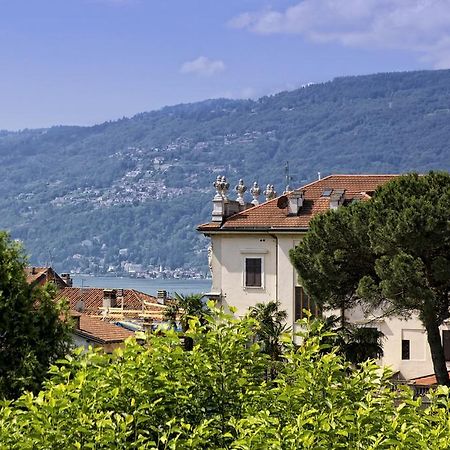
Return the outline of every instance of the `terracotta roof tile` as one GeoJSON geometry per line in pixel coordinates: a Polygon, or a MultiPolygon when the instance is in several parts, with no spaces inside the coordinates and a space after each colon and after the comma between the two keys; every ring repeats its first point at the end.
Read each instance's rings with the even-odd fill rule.
{"type": "Polygon", "coordinates": [[[78,335],[96,342],[102,344],[122,342],[129,337],[134,336],[134,333],[121,327],[94,317],[91,317],[85,314],[80,314],[80,328],[73,331],[78,335]]]}
{"type": "MultiPolygon", "coordinates": [[[[329,209],[329,198],[321,196],[325,189],[345,189],[344,199],[347,203],[352,200],[362,200],[370,198],[377,187],[393,179],[396,175],[331,175],[320,180],[315,181],[296,190],[304,192],[304,202],[299,214],[295,216],[288,216],[287,208],[281,209],[277,206],[278,198],[269,201],[228,217],[222,224],[212,223],[200,225],[197,229],[202,232],[219,231],[270,229],[284,230],[299,229],[307,229],[310,220],[314,216],[329,209]]],[[[285,195],[290,195],[293,191],[285,195]]]]}
{"type": "Polygon", "coordinates": [[[26,279],[28,284],[30,284],[36,281],[42,276],[43,276],[48,269],[47,267],[26,267],[25,269],[26,279]]]}
{"type": "MultiPolygon", "coordinates": [[[[437,385],[437,381],[436,376],[435,374],[431,374],[426,376],[415,378],[411,380],[411,384],[413,384],[419,386],[432,386],[437,385]]],[[[450,377],[450,370],[449,372],[448,371],[450,377]]]]}
{"type": "MultiPolygon", "coordinates": [[[[100,288],[90,288],[66,287],[58,292],[56,299],[59,300],[64,298],[68,300],[70,309],[76,310],[80,301],[83,301],[84,305],[83,312],[88,315],[101,315],[102,312],[100,308],[103,306],[104,290],[100,288]]],[[[132,289],[123,289],[123,302],[124,312],[142,310],[143,308],[143,302],[145,302],[145,311],[163,315],[164,306],[160,304],[154,296],[132,289]]],[[[117,298],[117,307],[121,307],[121,299],[117,298]]]]}
{"type": "Polygon", "coordinates": [[[44,284],[48,282],[54,282],[58,287],[62,288],[66,286],[66,284],[62,278],[50,267],[25,267],[25,272],[26,280],[28,284],[44,284]]]}

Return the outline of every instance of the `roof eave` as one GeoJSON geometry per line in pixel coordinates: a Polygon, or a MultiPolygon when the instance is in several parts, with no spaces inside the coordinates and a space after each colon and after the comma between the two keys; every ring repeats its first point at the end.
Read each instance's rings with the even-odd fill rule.
{"type": "Polygon", "coordinates": [[[107,339],[107,340],[91,334],[82,330],[76,329],[77,330],[73,330],[73,333],[81,337],[102,345],[114,343],[119,343],[123,342],[128,338],[120,339],[119,338],[113,339],[107,339]]]}
{"type": "Polygon", "coordinates": [[[280,233],[284,234],[301,233],[305,233],[310,229],[307,227],[290,227],[286,228],[274,227],[228,227],[214,230],[201,230],[201,232],[207,235],[214,234],[240,233],[280,233]]]}

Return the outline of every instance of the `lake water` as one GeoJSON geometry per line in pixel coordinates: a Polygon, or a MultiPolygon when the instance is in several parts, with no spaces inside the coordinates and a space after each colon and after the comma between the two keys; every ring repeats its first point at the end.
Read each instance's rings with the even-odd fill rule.
{"type": "Polygon", "coordinates": [[[170,294],[178,293],[185,295],[197,293],[201,293],[210,292],[211,288],[211,279],[148,279],[121,277],[99,277],[84,275],[72,275],[73,283],[73,287],[86,287],[134,289],[156,296],[158,290],[165,290],[170,294]]]}

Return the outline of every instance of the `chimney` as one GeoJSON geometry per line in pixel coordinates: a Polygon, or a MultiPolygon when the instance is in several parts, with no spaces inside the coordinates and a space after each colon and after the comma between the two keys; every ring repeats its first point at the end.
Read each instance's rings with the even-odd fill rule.
{"type": "Polygon", "coordinates": [[[223,218],[225,214],[225,203],[229,201],[227,195],[229,187],[229,184],[226,180],[225,176],[218,175],[216,180],[213,184],[216,190],[216,194],[213,199],[212,222],[222,222],[223,218]]]}
{"type": "Polygon", "coordinates": [[[117,289],[116,296],[116,304],[123,309],[124,305],[124,298],[125,294],[124,289],[117,289]]]}
{"type": "Polygon", "coordinates": [[[69,273],[62,273],[60,276],[61,278],[65,283],[67,287],[72,287],[73,285],[73,281],[69,273]]]}
{"type": "Polygon", "coordinates": [[[235,188],[237,196],[236,200],[230,200],[228,197],[228,190],[230,185],[224,176],[217,176],[216,180],[213,184],[216,190],[216,194],[213,199],[212,222],[219,222],[221,223],[227,218],[246,209],[259,204],[257,199],[260,193],[260,189],[255,181],[254,186],[249,190],[253,197],[253,203],[247,203],[244,198],[244,194],[248,190],[241,178],[235,188]]]}
{"type": "Polygon", "coordinates": [[[74,329],[80,330],[80,314],[75,313],[71,313],[71,317],[74,323],[74,329]]]}
{"type": "Polygon", "coordinates": [[[167,291],[165,290],[158,290],[157,293],[157,298],[158,302],[164,305],[166,300],[167,300],[167,291]]]}
{"type": "Polygon", "coordinates": [[[107,308],[116,307],[117,303],[116,289],[104,289],[103,292],[103,302],[102,307],[107,308]]]}
{"type": "Polygon", "coordinates": [[[302,191],[294,191],[288,195],[288,215],[291,216],[297,216],[300,210],[303,205],[304,197],[304,192],[302,191]]]}
{"type": "Polygon", "coordinates": [[[81,297],[77,302],[75,306],[75,309],[76,311],[81,313],[84,312],[85,308],[85,303],[81,297]]]}
{"type": "Polygon", "coordinates": [[[330,195],[330,209],[334,210],[336,209],[343,204],[344,199],[345,189],[333,189],[330,195]]]}
{"type": "Polygon", "coordinates": [[[31,269],[31,274],[34,274],[32,275],[36,274],[36,269],[37,268],[33,267],[31,269]]]}

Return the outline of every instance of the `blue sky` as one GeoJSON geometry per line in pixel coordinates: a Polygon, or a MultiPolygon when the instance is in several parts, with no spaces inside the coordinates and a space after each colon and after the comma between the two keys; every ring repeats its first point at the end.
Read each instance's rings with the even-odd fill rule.
{"type": "Polygon", "coordinates": [[[450,67],[450,2],[446,0],[140,0],[0,0],[0,129],[34,128],[60,124],[88,125],[158,108],[167,105],[216,97],[253,98],[313,82],[325,81],[341,75],[450,67]]]}

